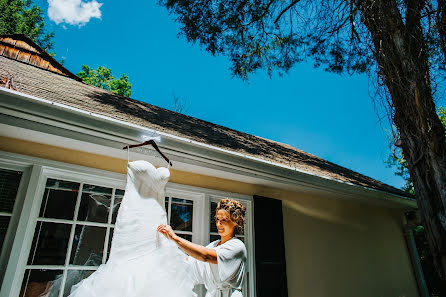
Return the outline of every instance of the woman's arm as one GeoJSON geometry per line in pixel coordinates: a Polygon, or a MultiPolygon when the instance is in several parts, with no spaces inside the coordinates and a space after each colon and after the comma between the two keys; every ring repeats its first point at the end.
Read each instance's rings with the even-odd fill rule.
{"type": "Polygon", "coordinates": [[[180,237],[175,234],[170,226],[162,224],[158,226],[157,231],[161,232],[164,235],[169,239],[173,240],[184,252],[198,260],[215,264],[217,264],[217,254],[215,249],[208,248],[191,242],[185,239],[180,237]]]}

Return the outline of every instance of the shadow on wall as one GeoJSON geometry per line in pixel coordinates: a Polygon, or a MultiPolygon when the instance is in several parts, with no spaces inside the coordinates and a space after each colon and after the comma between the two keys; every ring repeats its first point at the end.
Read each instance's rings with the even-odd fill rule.
{"type": "Polygon", "coordinates": [[[333,205],[332,206],[330,202],[328,206],[322,202],[318,206],[313,203],[308,203],[308,201],[297,201],[283,200],[283,206],[309,217],[330,223],[345,225],[349,227],[358,231],[365,231],[367,228],[367,226],[354,221],[350,219],[348,221],[345,217],[345,209],[342,209],[342,202],[337,205],[333,205]]]}
{"type": "Polygon", "coordinates": [[[418,297],[416,285],[402,231],[402,218],[396,210],[387,209],[339,199],[330,199],[307,196],[296,196],[282,201],[285,238],[285,248],[289,289],[289,296],[372,297],[418,297]]]}

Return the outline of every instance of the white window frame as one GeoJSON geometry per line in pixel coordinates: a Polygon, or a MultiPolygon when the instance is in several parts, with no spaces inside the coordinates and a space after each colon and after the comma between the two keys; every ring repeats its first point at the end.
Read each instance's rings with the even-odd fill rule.
{"type": "MultiPolygon", "coordinates": [[[[244,242],[248,253],[247,258],[245,273],[245,277],[243,287],[243,292],[244,296],[255,297],[255,281],[254,277],[255,273],[251,273],[255,271],[254,266],[255,265],[254,250],[253,213],[254,215],[253,206],[253,200],[252,196],[248,196],[237,194],[231,193],[227,193],[223,195],[220,193],[215,193],[208,196],[206,200],[208,204],[207,210],[208,212],[207,217],[211,219],[210,216],[210,202],[217,202],[222,199],[227,198],[235,199],[244,204],[246,208],[245,219],[244,242]]],[[[210,235],[209,225],[209,221],[207,224],[208,227],[207,234],[208,239],[210,235]]]]}
{"type": "MultiPolygon", "coordinates": [[[[167,197],[177,198],[191,200],[193,201],[192,226],[192,232],[186,232],[192,234],[192,241],[196,243],[202,244],[202,226],[201,221],[200,214],[202,210],[204,202],[204,195],[193,191],[188,191],[183,189],[175,188],[176,187],[171,185],[173,184],[168,182],[166,186],[165,195],[167,197]]],[[[169,215],[170,217],[171,210],[169,210],[169,215]]]]}
{"type": "MultiPolygon", "coordinates": [[[[125,175],[87,167],[11,153],[0,152],[0,168],[13,169],[21,168],[23,172],[22,178],[14,209],[19,219],[5,271],[4,281],[1,288],[0,297],[18,297],[25,271],[27,267],[27,262],[39,213],[47,178],[51,178],[120,189],[125,189],[126,179],[125,175]]],[[[232,198],[242,201],[247,207],[246,219],[245,240],[248,254],[244,292],[244,296],[255,297],[255,276],[253,214],[253,197],[239,194],[167,182],[165,197],[176,197],[194,201],[193,216],[193,229],[192,240],[198,244],[205,245],[209,243],[209,237],[210,201],[225,198],[232,198]],[[245,286],[249,282],[249,288],[245,286]]]]}

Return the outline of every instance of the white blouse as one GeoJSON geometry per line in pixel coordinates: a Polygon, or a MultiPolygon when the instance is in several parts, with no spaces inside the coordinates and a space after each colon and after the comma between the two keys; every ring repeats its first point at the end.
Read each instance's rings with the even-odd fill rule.
{"type": "Polygon", "coordinates": [[[220,240],[213,241],[206,247],[215,249],[217,254],[217,264],[200,261],[188,256],[188,261],[193,265],[195,284],[204,284],[207,290],[206,297],[242,297],[241,289],[242,289],[245,270],[245,265],[247,254],[244,243],[240,240],[234,237],[222,244],[217,246],[220,240]]]}

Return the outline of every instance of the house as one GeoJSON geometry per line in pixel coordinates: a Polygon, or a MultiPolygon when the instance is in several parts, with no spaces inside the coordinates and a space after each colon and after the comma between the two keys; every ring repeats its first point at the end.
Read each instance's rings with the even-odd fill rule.
{"type": "MultiPolygon", "coordinates": [[[[212,212],[220,198],[227,197],[240,200],[247,206],[247,221],[243,232],[237,235],[247,245],[248,257],[243,296],[338,297],[409,297],[422,295],[422,276],[417,265],[410,233],[405,228],[408,222],[406,213],[418,209],[415,200],[406,193],[373,179],[327,161],[288,145],[241,132],[125,97],[87,85],[57,62],[32,41],[23,35],[0,36],[0,264],[1,296],[67,296],[72,285],[91,274],[108,256],[117,212],[124,193],[127,160],[144,159],[157,166],[167,166],[166,162],[149,146],[128,151],[122,149],[125,145],[140,143],[146,136],[161,135],[160,149],[172,160],[171,176],[166,188],[166,206],[171,224],[179,235],[203,245],[218,236],[212,221],[212,212]]],[[[198,293],[203,294],[204,288],[197,288],[198,293]]]]}

